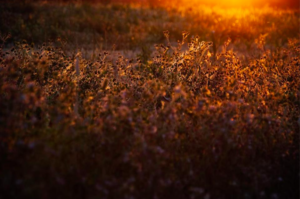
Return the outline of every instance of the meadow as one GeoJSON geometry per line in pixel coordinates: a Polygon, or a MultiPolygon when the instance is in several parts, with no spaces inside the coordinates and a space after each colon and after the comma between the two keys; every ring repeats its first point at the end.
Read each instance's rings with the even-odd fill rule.
{"type": "Polygon", "coordinates": [[[118,198],[130,199],[191,198],[218,199],[229,198],[294,199],[299,198],[300,69],[300,9],[287,9],[268,7],[229,8],[215,7],[194,4],[153,6],[140,4],[40,2],[36,3],[8,1],[0,4],[0,194],[0,198],[118,198]]]}

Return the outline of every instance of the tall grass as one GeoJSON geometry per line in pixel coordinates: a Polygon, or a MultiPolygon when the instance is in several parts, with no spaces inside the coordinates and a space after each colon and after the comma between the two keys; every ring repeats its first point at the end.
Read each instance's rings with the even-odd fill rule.
{"type": "MultiPolygon", "coordinates": [[[[124,32],[125,37],[132,34],[143,48],[135,58],[126,57],[124,53],[101,49],[93,57],[83,56],[87,43],[78,44],[78,49],[71,49],[71,44],[59,42],[47,42],[43,44],[32,45],[26,41],[10,43],[27,35],[11,31],[12,39],[4,33],[0,50],[0,129],[0,196],[4,198],[299,198],[299,177],[300,73],[299,62],[300,44],[294,24],[298,23],[293,12],[276,10],[266,14],[264,9],[261,15],[280,27],[275,28],[260,19],[252,11],[245,17],[227,16],[220,11],[208,14],[195,12],[185,13],[160,9],[121,7],[73,7],[65,6],[52,14],[55,15],[76,11],[71,20],[84,25],[79,16],[86,16],[86,20],[101,9],[102,17],[110,13],[119,14],[136,13],[123,18],[112,18],[110,22],[115,24],[133,20],[129,27],[131,33],[124,32]],[[138,33],[139,28],[145,28],[145,34],[159,34],[158,44],[153,45],[153,41],[143,41],[149,37],[138,33]],[[223,39],[221,35],[234,30],[237,38],[223,39]],[[186,21],[190,21],[190,32],[178,30],[186,21]],[[145,24],[135,20],[133,16],[145,17],[145,24]],[[243,40],[249,42],[247,50],[242,47],[243,40]],[[254,25],[246,30],[247,23],[254,25]],[[240,20],[233,27],[234,20],[240,20]],[[289,16],[281,20],[282,15],[289,16]],[[166,23],[157,22],[162,19],[166,23]],[[215,31],[209,32],[213,26],[215,31]]],[[[51,9],[47,6],[36,5],[35,10],[45,9],[45,13],[36,14],[49,22],[68,20],[62,17],[47,15],[51,9]]],[[[107,48],[111,48],[112,42],[107,39],[107,48]]],[[[107,30],[113,35],[115,28],[107,30]]],[[[38,43],[43,41],[38,33],[38,43]]],[[[23,24],[31,24],[30,20],[23,24]]]]}

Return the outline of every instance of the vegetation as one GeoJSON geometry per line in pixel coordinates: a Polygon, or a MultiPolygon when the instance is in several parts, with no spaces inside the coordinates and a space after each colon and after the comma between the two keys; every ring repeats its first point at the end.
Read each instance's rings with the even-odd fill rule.
{"type": "Polygon", "coordinates": [[[268,8],[238,9],[233,10],[205,7],[143,7],[131,4],[96,4],[24,3],[26,4],[3,3],[0,7],[1,48],[0,53],[0,198],[207,198],[299,198],[300,66],[299,11],[268,8]]]}

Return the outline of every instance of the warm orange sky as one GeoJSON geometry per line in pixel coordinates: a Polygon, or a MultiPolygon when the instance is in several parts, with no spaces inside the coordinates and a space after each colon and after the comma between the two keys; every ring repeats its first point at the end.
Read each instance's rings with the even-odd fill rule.
{"type": "MultiPolygon", "coordinates": [[[[267,5],[276,6],[287,6],[297,8],[299,8],[299,4],[300,0],[182,0],[185,1],[188,3],[190,2],[202,4],[202,3],[211,5],[215,5],[229,7],[234,7],[261,6],[267,5]]],[[[166,0],[162,0],[160,1],[164,1],[166,0]]]]}
{"type": "MultiPolygon", "coordinates": [[[[73,1],[82,2],[95,2],[108,3],[119,2],[126,3],[135,2],[143,5],[147,5],[171,4],[177,6],[182,6],[183,4],[187,7],[192,7],[195,5],[200,5],[202,4],[219,6],[226,7],[238,7],[259,6],[265,6],[265,5],[281,7],[287,7],[296,9],[300,9],[300,0],[25,0],[27,1],[43,1],[54,2],[52,1],[61,2],[75,2],[73,1]]],[[[12,1],[19,2],[17,1],[23,2],[24,0],[0,0],[0,2],[3,1],[12,1]]]]}
{"type": "Polygon", "coordinates": [[[191,4],[202,4],[215,5],[229,7],[238,7],[257,6],[272,5],[270,6],[289,7],[298,8],[299,10],[299,4],[300,0],[93,0],[99,2],[103,1],[110,2],[118,1],[125,2],[138,2],[142,4],[147,3],[149,3],[153,5],[157,4],[162,3],[178,4],[178,2],[187,2],[185,3],[187,6],[191,6],[191,4]]]}

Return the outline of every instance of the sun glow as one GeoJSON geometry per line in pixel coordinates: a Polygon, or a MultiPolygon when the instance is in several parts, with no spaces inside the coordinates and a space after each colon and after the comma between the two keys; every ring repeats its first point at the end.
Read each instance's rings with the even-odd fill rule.
{"type": "Polygon", "coordinates": [[[219,0],[215,1],[207,0],[185,0],[187,5],[192,4],[203,4],[215,6],[228,7],[241,7],[245,8],[246,7],[259,6],[263,6],[271,4],[275,2],[278,2],[278,0],[219,0]]]}

